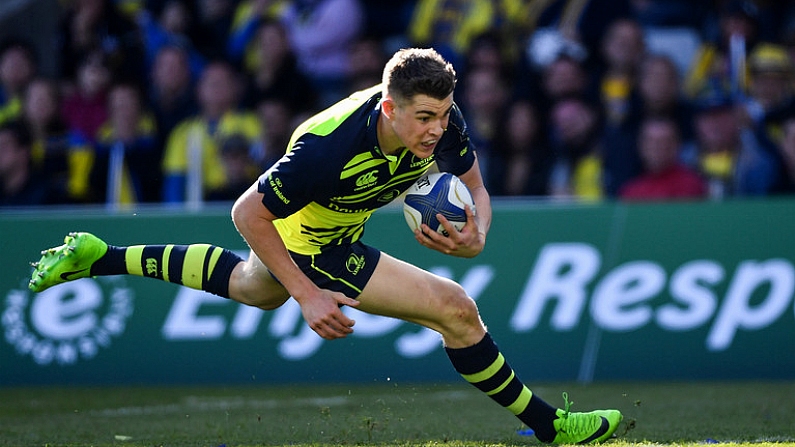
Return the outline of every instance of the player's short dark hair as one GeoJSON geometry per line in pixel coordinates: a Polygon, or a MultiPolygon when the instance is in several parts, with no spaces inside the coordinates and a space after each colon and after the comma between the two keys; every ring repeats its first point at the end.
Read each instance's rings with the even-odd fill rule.
{"type": "Polygon", "coordinates": [[[435,99],[444,99],[453,92],[456,82],[456,74],[453,66],[442,57],[439,53],[432,49],[409,48],[397,51],[387,63],[384,69],[382,82],[384,87],[384,95],[388,94],[396,100],[411,100],[415,95],[422,94],[435,99]]]}

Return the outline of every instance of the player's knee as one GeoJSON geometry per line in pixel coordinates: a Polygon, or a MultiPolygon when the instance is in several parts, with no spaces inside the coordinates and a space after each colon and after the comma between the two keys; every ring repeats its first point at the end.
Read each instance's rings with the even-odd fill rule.
{"type": "Polygon", "coordinates": [[[474,300],[468,296],[462,287],[456,283],[455,287],[449,287],[438,312],[439,318],[437,329],[443,337],[446,346],[452,346],[457,347],[470,346],[476,343],[482,338],[485,328],[480,318],[478,309],[474,300]]]}
{"type": "Polygon", "coordinates": [[[271,293],[263,293],[263,291],[245,291],[241,290],[231,298],[240,303],[250,306],[256,307],[265,310],[273,310],[284,304],[289,297],[283,294],[271,293]]]}
{"type": "Polygon", "coordinates": [[[246,263],[242,263],[237,266],[233,272],[230,281],[229,289],[231,298],[240,303],[251,306],[260,308],[264,310],[272,310],[281,306],[290,297],[284,288],[273,280],[266,271],[258,267],[256,260],[249,259],[246,263]]]}
{"type": "Polygon", "coordinates": [[[452,287],[448,287],[444,301],[444,308],[442,313],[446,318],[446,324],[453,327],[470,326],[476,326],[480,325],[479,311],[475,302],[465,291],[460,285],[453,283],[452,287]]]}

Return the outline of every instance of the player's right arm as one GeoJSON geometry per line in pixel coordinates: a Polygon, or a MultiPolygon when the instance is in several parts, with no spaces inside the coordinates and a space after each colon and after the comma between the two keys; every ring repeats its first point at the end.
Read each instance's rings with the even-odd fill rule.
{"type": "Polygon", "coordinates": [[[304,274],[291,258],[273,222],[277,217],[262,203],[262,195],[255,184],[244,193],[236,202],[231,213],[235,226],[253,251],[270,271],[282,284],[296,301],[300,304],[304,318],[309,326],[324,339],[342,338],[353,332],[354,321],[341,312],[339,305],[357,306],[359,302],[340,293],[319,288],[304,274]]]}

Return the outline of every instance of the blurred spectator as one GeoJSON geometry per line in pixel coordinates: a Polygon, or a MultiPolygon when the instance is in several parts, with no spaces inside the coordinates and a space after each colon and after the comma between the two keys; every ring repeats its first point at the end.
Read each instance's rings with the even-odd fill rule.
{"type": "Polygon", "coordinates": [[[668,56],[651,54],[644,58],[640,65],[636,97],[630,107],[629,120],[636,120],[640,116],[665,117],[675,120],[684,142],[692,138],[692,108],[690,104],[683,96],[681,88],[681,79],[675,64],[668,56]]]}
{"type": "Polygon", "coordinates": [[[736,97],[747,87],[745,60],[757,41],[759,28],[759,8],[755,3],[749,0],[728,0],[722,4],[718,12],[718,30],[715,37],[707,37],[692,62],[684,81],[684,89],[686,94],[692,98],[696,96],[710,84],[720,84],[732,89],[736,97]]]}
{"type": "Polygon", "coordinates": [[[485,0],[468,0],[452,2],[443,0],[418,0],[407,31],[409,41],[413,46],[432,47],[438,51],[459,70],[463,69],[465,61],[465,55],[469,52],[471,44],[477,36],[481,35],[492,29],[496,29],[503,14],[501,10],[502,3],[485,0]]]}
{"type": "Polygon", "coordinates": [[[693,121],[692,105],[684,96],[681,89],[681,79],[673,61],[667,55],[650,54],[645,57],[640,66],[636,88],[632,95],[628,115],[621,129],[632,134],[632,139],[636,139],[640,123],[647,117],[663,117],[672,119],[676,122],[678,131],[683,142],[689,142],[693,137],[693,121]]]}
{"type": "Polygon", "coordinates": [[[568,37],[564,35],[556,28],[551,29],[543,29],[535,32],[528,41],[525,59],[533,70],[544,70],[552,63],[561,58],[570,58],[575,60],[579,63],[585,63],[591,55],[585,46],[574,37],[568,37]]]}
{"type": "Polygon", "coordinates": [[[363,34],[384,42],[386,52],[390,54],[398,49],[410,46],[407,35],[407,31],[418,0],[362,0],[365,14],[365,27],[363,34]]]}
{"type": "Polygon", "coordinates": [[[632,15],[644,27],[682,27],[697,28],[703,25],[706,15],[710,7],[710,2],[695,2],[691,0],[630,0],[630,5],[632,9],[632,15]]]}
{"type": "Polygon", "coordinates": [[[280,96],[269,97],[264,95],[257,103],[256,110],[260,121],[263,125],[260,141],[255,145],[256,150],[253,155],[253,160],[260,165],[260,171],[264,171],[285,154],[293,130],[296,126],[296,122],[302,122],[307,116],[294,114],[288,102],[280,96]]]}
{"type": "Polygon", "coordinates": [[[560,56],[546,67],[542,72],[541,85],[542,88],[541,95],[544,101],[544,105],[543,110],[548,110],[551,105],[561,99],[574,96],[585,97],[589,96],[590,90],[590,83],[586,72],[582,63],[573,57],[565,56],[560,56]]]}
{"type": "Polygon", "coordinates": [[[45,182],[34,172],[31,160],[31,137],[24,125],[17,121],[10,121],[0,125],[0,207],[14,207],[38,205],[45,205],[48,194],[45,182]]]}
{"type": "Polygon", "coordinates": [[[174,46],[164,46],[158,53],[155,59],[150,78],[148,105],[155,117],[157,130],[161,146],[165,145],[165,141],[177,124],[198,112],[198,106],[194,94],[195,90],[190,71],[188,54],[185,49],[174,46]]]}
{"type": "Polygon", "coordinates": [[[494,142],[499,124],[510,97],[510,84],[504,75],[499,71],[489,68],[478,68],[468,72],[464,77],[464,83],[465,87],[460,94],[462,98],[460,105],[466,117],[469,131],[469,136],[473,144],[477,148],[480,167],[487,183],[492,180],[485,178],[490,171],[490,161],[494,142]]]}
{"type": "Polygon", "coordinates": [[[135,16],[143,37],[142,41],[145,53],[145,69],[147,73],[151,71],[158,55],[164,47],[180,47],[184,49],[189,57],[191,76],[197,79],[206,62],[203,55],[195,48],[191,39],[191,31],[194,19],[184,0],[169,0],[164,5],[157,19],[147,10],[142,10],[135,16]]]}
{"type": "Polygon", "coordinates": [[[550,143],[554,158],[549,188],[551,196],[559,198],[573,198],[590,201],[598,200],[604,198],[601,136],[602,130],[598,108],[581,98],[573,97],[560,100],[552,106],[550,114],[550,143]]]}
{"type": "Polygon", "coordinates": [[[78,67],[76,88],[65,97],[62,112],[70,129],[78,132],[89,141],[93,141],[98,129],[107,119],[107,92],[112,80],[112,75],[107,66],[104,54],[99,51],[88,53],[78,67]]]}
{"type": "Polygon", "coordinates": [[[784,131],[780,117],[787,114],[795,100],[793,96],[793,66],[785,47],[761,41],[755,48],[748,60],[750,76],[748,94],[741,109],[742,126],[753,129],[762,149],[767,151],[776,160],[779,170],[776,184],[768,193],[789,192],[791,184],[786,155],[781,150],[784,138],[784,131]]]}
{"type": "Polygon", "coordinates": [[[761,122],[765,115],[788,104],[792,98],[793,90],[793,70],[792,63],[786,50],[783,46],[764,42],[757,45],[749,57],[748,64],[750,75],[750,79],[748,92],[749,96],[746,103],[746,110],[753,123],[757,124],[761,122]]]}
{"type": "Polygon", "coordinates": [[[277,20],[288,2],[284,0],[243,0],[238,5],[235,12],[227,46],[227,53],[231,60],[248,72],[254,72],[260,64],[260,55],[262,40],[257,38],[263,22],[277,20]]]}
{"type": "MultiPolygon", "coordinates": [[[[146,107],[155,117],[159,148],[173,146],[162,166],[170,181],[163,194],[178,202],[187,199],[189,141],[200,148],[204,189],[209,195],[209,181],[226,192],[223,179],[232,176],[221,151],[229,134],[245,135],[249,142],[247,160],[265,168],[282,155],[296,121],[353,91],[379,83],[385,53],[404,45],[437,45],[455,64],[459,77],[459,104],[467,117],[471,136],[478,146],[485,178],[493,194],[556,194],[580,197],[617,197],[630,179],[646,174],[639,144],[642,122],[674,120],[681,135],[682,161],[711,180],[713,197],[794,192],[792,163],[787,154],[790,107],[794,108],[795,4],[765,0],[720,0],[708,3],[679,0],[465,0],[454,2],[439,0],[160,0],[70,0],[63,2],[58,45],[62,69],[52,81],[36,78],[39,69],[34,48],[13,38],[0,45],[0,122],[20,118],[32,133],[31,155],[34,171],[47,180],[48,202],[71,203],[103,199],[107,192],[103,185],[93,197],[90,180],[97,183],[99,166],[106,170],[109,151],[89,144],[103,123],[109,126],[107,87],[125,80],[145,81],[146,107]],[[235,77],[232,99],[224,101],[226,86],[206,94],[200,114],[197,96],[202,89],[195,85],[209,59],[228,58],[243,76],[235,77]],[[692,52],[676,47],[674,57],[658,44],[669,27],[696,27],[706,39],[684,78],[684,65],[692,52]],[[665,53],[644,55],[644,32],[649,38],[648,50],[665,53]],[[207,95],[229,105],[207,106],[207,95]],[[708,91],[722,90],[721,99],[708,91]]],[[[233,150],[226,161],[242,161],[233,150]]]]}
{"type": "Polygon", "coordinates": [[[645,45],[643,31],[636,21],[629,19],[621,19],[610,24],[602,41],[601,52],[603,68],[599,76],[600,96],[605,109],[605,118],[607,126],[618,126],[623,122],[628,113],[630,98],[630,93],[634,88],[640,63],[645,54],[645,45]]]}
{"type": "Polygon", "coordinates": [[[418,0],[414,5],[414,10],[407,25],[406,36],[410,45],[424,47],[433,47],[452,63],[461,75],[473,61],[472,52],[480,46],[488,51],[495,50],[502,61],[512,65],[518,64],[524,57],[523,53],[526,40],[533,32],[529,28],[528,19],[540,10],[548,6],[549,2],[505,1],[469,0],[457,1],[433,0],[418,0]]]}
{"type": "Polygon", "coordinates": [[[127,17],[133,18],[139,13],[144,10],[146,6],[147,0],[113,0],[116,8],[122,14],[127,17]]]}
{"type": "Polygon", "coordinates": [[[93,156],[93,150],[88,140],[78,132],[70,130],[61,114],[61,97],[57,82],[42,78],[36,78],[29,84],[24,96],[22,120],[32,135],[32,159],[35,170],[41,177],[41,181],[46,183],[49,194],[48,203],[59,204],[86,202],[89,193],[88,172],[93,156]]]}
{"type": "Polygon", "coordinates": [[[60,93],[56,82],[43,78],[37,78],[32,80],[25,90],[22,103],[22,110],[20,118],[26,125],[31,134],[32,146],[41,146],[33,150],[34,158],[40,160],[44,158],[45,143],[51,134],[64,134],[67,129],[66,125],[60,113],[60,93]]]}
{"type": "Polygon", "coordinates": [[[493,31],[489,31],[476,36],[472,41],[465,56],[465,63],[462,68],[466,70],[478,68],[485,68],[504,71],[509,70],[508,64],[511,62],[502,51],[505,44],[505,39],[498,33],[493,31]]]}
{"type": "Polygon", "coordinates": [[[698,169],[707,180],[709,197],[716,199],[733,196],[765,195],[770,193],[779,180],[777,176],[780,170],[775,158],[763,148],[751,129],[742,126],[742,122],[735,108],[736,103],[725,90],[717,86],[712,86],[699,96],[696,102],[695,127],[696,132],[695,144],[685,150],[682,158],[691,168],[698,169]]]}
{"type": "Polygon", "coordinates": [[[59,34],[59,48],[61,64],[61,77],[71,80],[78,76],[78,64],[90,57],[92,53],[98,51],[102,54],[108,68],[114,78],[140,79],[144,74],[142,43],[136,26],[131,20],[119,13],[111,0],[76,0],[69,2],[61,23],[59,34]]]}
{"type": "Polygon", "coordinates": [[[234,201],[256,181],[261,172],[259,167],[252,158],[250,154],[250,141],[245,136],[234,134],[225,138],[221,143],[220,158],[226,180],[224,184],[217,188],[207,191],[207,201],[234,201]]]}
{"type": "Polygon", "coordinates": [[[537,93],[535,84],[534,73],[530,73],[517,64],[518,60],[511,59],[504,50],[506,39],[502,34],[494,31],[489,31],[474,37],[464,57],[464,61],[461,67],[456,69],[458,77],[458,90],[463,91],[467,89],[466,83],[468,72],[483,69],[501,73],[511,85],[511,92],[522,97],[529,97],[533,93],[537,93]]]}
{"type": "Polygon", "coordinates": [[[795,193],[795,114],[791,114],[785,118],[782,127],[782,132],[783,136],[779,147],[781,159],[783,160],[783,165],[785,174],[782,183],[781,191],[791,194],[795,193]]]}
{"type": "Polygon", "coordinates": [[[491,180],[487,186],[490,193],[494,195],[527,196],[540,196],[547,195],[552,160],[551,155],[544,141],[541,127],[534,104],[525,98],[511,102],[504,116],[499,121],[490,161],[490,171],[486,177],[491,180]]]}
{"type": "Polygon", "coordinates": [[[383,49],[380,41],[369,37],[363,37],[355,41],[351,48],[350,58],[349,91],[353,92],[374,86],[382,81],[381,77],[383,68],[387,61],[387,57],[383,49]]]}
{"type": "Polygon", "coordinates": [[[784,6],[785,10],[781,17],[782,24],[780,33],[781,39],[773,41],[785,46],[789,55],[791,60],[795,62],[795,2],[788,2],[786,6],[784,6]]]}
{"type": "Polygon", "coordinates": [[[250,108],[256,107],[256,101],[263,96],[278,96],[287,101],[291,109],[296,112],[316,111],[317,95],[311,82],[298,68],[295,56],[288,40],[284,26],[276,20],[266,20],[261,23],[257,30],[255,41],[256,59],[252,71],[248,72],[245,100],[245,105],[250,108]]]}
{"type": "Polygon", "coordinates": [[[681,141],[676,122],[668,118],[646,118],[641,125],[638,140],[638,145],[643,163],[644,173],[626,183],[621,189],[620,196],[623,200],[646,201],[704,198],[706,192],[706,187],[703,180],[696,171],[690,169],[680,162],[679,156],[681,145],[681,141]]]}
{"type": "Polygon", "coordinates": [[[261,126],[255,114],[247,112],[239,112],[236,108],[242,86],[238,74],[230,64],[219,61],[209,64],[200,78],[197,88],[197,93],[200,109],[199,115],[184,120],[173,130],[168,139],[163,162],[164,180],[164,201],[172,203],[187,201],[192,207],[205,200],[207,191],[221,189],[226,186],[227,180],[220,154],[220,146],[224,139],[235,134],[244,135],[252,145],[260,136],[261,126]]]}
{"type": "Polygon", "coordinates": [[[280,18],[286,28],[290,43],[296,55],[299,69],[310,79],[319,96],[319,107],[325,107],[345,97],[348,92],[348,77],[350,73],[350,56],[351,46],[361,34],[364,27],[364,10],[359,0],[295,0],[290,2],[280,18]]]}
{"type": "Polygon", "coordinates": [[[155,202],[160,200],[161,196],[162,171],[157,168],[161,165],[162,152],[158,142],[154,118],[144,110],[140,91],[134,84],[122,84],[113,85],[108,96],[109,120],[99,128],[96,138],[96,152],[91,171],[90,179],[93,201],[107,204],[112,207],[124,206],[142,202],[155,202]]]}
{"type": "Polygon", "coordinates": [[[192,34],[192,41],[201,52],[207,60],[216,60],[226,57],[226,47],[235,11],[236,0],[196,0],[195,4],[197,20],[196,28],[196,32],[192,34]]]}
{"type": "Polygon", "coordinates": [[[667,118],[676,122],[678,137],[687,142],[692,141],[692,111],[689,103],[684,100],[680,90],[679,73],[671,59],[662,55],[647,55],[641,63],[636,86],[631,95],[626,119],[618,126],[608,126],[605,130],[604,161],[606,171],[611,174],[605,178],[605,188],[608,196],[615,197],[628,180],[641,174],[644,169],[638,145],[641,123],[650,118],[667,118]]]}
{"type": "Polygon", "coordinates": [[[15,119],[20,115],[22,102],[21,98],[27,85],[37,73],[37,65],[33,47],[23,41],[9,40],[0,45],[0,123],[15,119]]]}
{"type": "Polygon", "coordinates": [[[527,58],[534,66],[542,68],[563,54],[583,61],[587,58],[598,54],[600,43],[605,35],[607,27],[619,18],[626,18],[632,15],[628,0],[546,0],[538,2],[528,2],[525,12],[521,15],[523,34],[528,37],[527,50],[527,58]]]}

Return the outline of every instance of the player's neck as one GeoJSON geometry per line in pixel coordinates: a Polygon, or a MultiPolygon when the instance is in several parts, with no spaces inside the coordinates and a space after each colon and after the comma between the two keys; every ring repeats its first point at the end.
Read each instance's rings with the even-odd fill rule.
{"type": "Polygon", "coordinates": [[[379,116],[377,126],[377,138],[379,146],[382,152],[387,155],[394,155],[405,149],[405,146],[395,132],[382,112],[379,116]]]}

